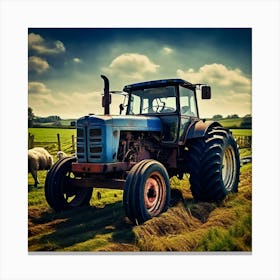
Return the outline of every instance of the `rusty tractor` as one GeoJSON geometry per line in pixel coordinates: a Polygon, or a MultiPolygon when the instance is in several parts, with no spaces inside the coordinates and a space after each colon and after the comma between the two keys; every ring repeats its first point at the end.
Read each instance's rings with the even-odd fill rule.
{"type": "Polygon", "coordinates": [[[223,200],[229,192],[238,192],[240,162],[238,147],[230,131],[217,122],[205,121],[199,117],[196,92],[200,90],[202,99],[211,99],[211,86],[200,84],[193,84],[181,79],[169,79],[144,82],[127,85],[122,90],[126,97],[124,103],[120,105],[120,115],[110,115],[111,95],[108,78],[102,75],[104,82],[104,92],[102,103],[104,110],[104,115],[88,115],[78,119],[76,125],[77,133],[76,156],[63,158],[53,165],[46,178],[45,185],[45,196],[49,205],[56,211],[88,205],[92,195],[93,188],[123,189],[123,205],[127,216],[134,224],[140,224],[160,214],[168,209],[170,201],[170,177],[175,176],[182,178],[185,173],[189,173],[190,187],[194,199],[200,201],[216,201],[223,200]]]}

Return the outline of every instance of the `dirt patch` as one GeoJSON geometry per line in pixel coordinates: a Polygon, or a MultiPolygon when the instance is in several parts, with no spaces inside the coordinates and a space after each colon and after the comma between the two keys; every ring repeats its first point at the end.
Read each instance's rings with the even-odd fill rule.
{"type": "Polygon", "coordinates": [[[205,223],[207,221],[210,214],[217,206],[215,203],[199,202],[201,203],[194,204],[189,210],[192,216],[196,218],[202,222],[203,223],[205,223]]]}

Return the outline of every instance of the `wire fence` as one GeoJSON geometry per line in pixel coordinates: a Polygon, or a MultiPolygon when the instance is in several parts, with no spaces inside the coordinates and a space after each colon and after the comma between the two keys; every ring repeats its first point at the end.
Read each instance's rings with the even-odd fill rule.
{"type": "Polygon", "coordinates": [[[75,136],[73,135],[71,135],[71,139],[65,143],[64,144],[61,140],[60,134],[58,132],[57,135],[57,140],[55,141],[36,141],[35,137],[33,134],[29,133],[28,138],[28,149],[31,149],[35,147],[39,146],[43,147],[48,148],[51,150],[61,151],[62,150],[67,150],[68,152],[75,153],[75,136]]]}

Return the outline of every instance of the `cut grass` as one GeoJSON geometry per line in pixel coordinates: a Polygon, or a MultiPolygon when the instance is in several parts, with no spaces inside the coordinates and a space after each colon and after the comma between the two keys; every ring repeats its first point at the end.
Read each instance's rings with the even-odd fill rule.
{"type": "Polygon", "coordinates": [[[249,168],[246,168],[241,177],[240,192],[236,194],[231,194],[222,204],[200,202],[196,203],[189,199],[184,199],[184,205],[179,203],[177,206],[171,208],[165,213],[158,217],[146,222],[145,224],[134,228],[136,235],[137,244],[141,250],[146,251],[251,251],[251,214],[251,173],[249,168]]]}
{"type": "Polygon", "coordinates": [[[116,251],[196,251],[252,251],[251,224],[251,199],[252,195],[251,184],[251,163],[241,167],[241,178],[239,186],[239,193],[231,194],[222,203],[214,203],[196,202],[192,199],[187,175],[182,181],[175,177],[171,179],[172,193],[172,206],[164,213],[138,226],[133,226],[125,216],[122,204],[122,191],[99,189],[95,189],[91,201],[91,206],[57,213],[50,209],[44,200],[43,187],[29,190],[29,251],[105,251],[109,252],[116,251]],[[96,196],[99,191],[102,197],[96,196]]]}

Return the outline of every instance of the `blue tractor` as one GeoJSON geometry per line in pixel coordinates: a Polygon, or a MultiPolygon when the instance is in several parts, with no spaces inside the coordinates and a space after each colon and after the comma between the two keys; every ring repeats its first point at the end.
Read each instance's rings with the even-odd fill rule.
{"type": "Polygon", "coordinates": [[[45,194],[48,204],[56,211],[88,205],[92,195],[93,187],[98,188],[123,189],[123,203],[126,214],[133,223],[140,224],[154,217],[167,210],[170,202],[170,184],[169,180],[173,175],[182,178],[184,174],[188,172],[193,198],[199,201],[216,201],[223,200],[229,192],[238,192],[240,163],[238,147],[230,131],[222,126],[217,122],[209,122],[199,118],[197,103],[196,90],[201,89],[201,99],[211,99],[211,89],[208,85],[193,84],[181,79],[172,79],[160,80],[131,84],[124,87],[123,91],[127,96],[125,105],[120,105],[120,116],[110,115],[111,94],[109,90],[109,81],[105,76],[101,76],[105,82],[103,99],[104,115],[87,115],[77,120],[77,139],[76,156],[63,158],[54,165],[48,173],[45,183],[45,194]]]}

